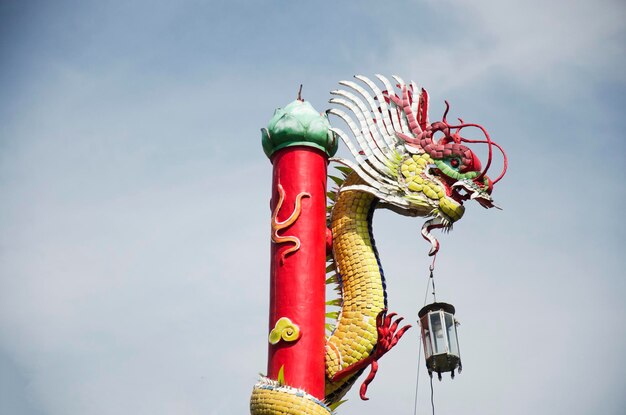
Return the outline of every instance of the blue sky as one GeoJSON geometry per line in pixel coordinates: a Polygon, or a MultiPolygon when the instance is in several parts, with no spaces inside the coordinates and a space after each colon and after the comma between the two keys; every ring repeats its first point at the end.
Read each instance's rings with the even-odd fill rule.
{"type": "MultiPolygon", "coordinates": [[[[626,8],[620,1],[399,1],[392,4],[372,1],[273,1],[263,2],[221,1],[115,1],[1,2],[0,7],[0,321],[0,412],[15,414],[201,414],[246,413],[251,386],[265,369],[268,295],[270,164],[261,150],[259,129],[267,124],[275,108],[293,101],[302,82],[304,97],[322,112],[337,82],[355,75],[396,74],[428,88],[432,102],[431,120],[442,116],[444,99],[451,101],[451,116],[483,124],[510,156],[510,171],[493,192],[502,212],[470,206],[452,233],[438,236],[442,246],[435,275],[439,299],[456,304],[464,372],[453,381],[435,382],[436,413],[537,414],[622,414],[626,342],[624,260],[624,142],[626,8]]],[[[390,307],[413,321],[423,302],[428,266],[427,245],[418,234],[423,221],[380,210],[375,216],[374,231],[388,282],[390,307]]],[[[374,414],[394,408],[399,413],[413,413],[418,333],[413,329],[383,361],[365,404],[351,391],[341,414],[374,414]]],[[[418,413],[429,413],[429,385],[421,369],[418,413]]]]}

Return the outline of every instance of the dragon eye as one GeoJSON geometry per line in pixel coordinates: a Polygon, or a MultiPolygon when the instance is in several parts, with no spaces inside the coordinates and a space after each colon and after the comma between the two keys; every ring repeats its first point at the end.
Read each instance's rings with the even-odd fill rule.
{"type": "Polygon", "coordinates": [[[455,168],[459,167],[460,165],[460,161],[458,159],[454,158],[450,160],[450,165],[455,168]]]}

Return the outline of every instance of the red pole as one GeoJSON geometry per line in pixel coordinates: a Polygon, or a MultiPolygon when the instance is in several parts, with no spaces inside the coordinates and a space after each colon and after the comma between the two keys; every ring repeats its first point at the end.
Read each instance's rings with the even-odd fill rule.
{"type": "Polygon", "coordinates": [[[326,183],[328,156],[336,151],[336,141],[328,130],[312,134],[310,125],[321,120],[328,125],[326,118],[316,113],[309,104],[302,101],[295,101],[283,110],[278,110],[263,136],[264,149],[270,158],[273,165],[272,196],[271,200],[272,222],[269,328],[268,377],[277,380],[282,369],[285,384],[301,389],[322,400],[324,396],[325,371],[324,367],[325,319],[326,204],[326,183]]]}

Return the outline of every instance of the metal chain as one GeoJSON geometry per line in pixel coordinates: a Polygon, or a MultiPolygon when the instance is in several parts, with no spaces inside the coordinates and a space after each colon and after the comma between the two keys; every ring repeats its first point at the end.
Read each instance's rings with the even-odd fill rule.
{"type": "Polygon", "coordinates": [[[431,397],[432,414],[435,415],[434,398],[433,386],[432,379],[432,375],[430,378],[431,397]]]}
{"type": "Polygon", "coordinates": [[[434,273],[436,257],[436,253],[433,257],[433,260],[429,268],[430,272],[430,280],[432,283],[433,291],[432,293],[434,302],[437,302],[436,297],[435,291],[434,273]]]}
{"type": "MultiPolygon", "coordinates": [[[[416,380],[415,395],[414,404],[414,415],[417,415],[418,398],[419,380],[421,366],[421,362],[422,344],[421,331],[418,337],[418,344],[419,342],[418,355],[417,369],[416,380]]],[[[425,291],[424,299],[422,307],[426,305],[429,289],[431,282],[433,286],[433,295],[436,303],[434,280],[433,272],[435,266],[436,254],[433,258],[432,264],[429,266],[430,275],[427,281],[427,285],[425,291]]],[[[431,405],[432,403],[432,378],[431,376],[431,405]]],[[[433,405],[433,415],[434,413],[434,403],[433,405]]],[[[419,319],[418,322],[419,325],[419,319]]]]}

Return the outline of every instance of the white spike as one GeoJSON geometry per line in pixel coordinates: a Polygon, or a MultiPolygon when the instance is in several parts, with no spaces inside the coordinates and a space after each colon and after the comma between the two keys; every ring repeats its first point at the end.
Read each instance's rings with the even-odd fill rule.
{"type": "Polygon", "coordinates": [[[393,148],[393,147],[397,146],[398,142],[397,138],[395,137],[395,133],[391,119],[389,117],[389,109],[385,100],[383,93],[377,85],[372,81],[368,78],[357,74],[356,78],[362,81],[367,84],[369,88],[373,91],[378,101],[381,110],[379,115],[382,117],[383,121],[382,123],[384,127],[386,134],[384,132],[383,135],[388,145],[393,148]]]}
{"type": "MultiPolygon", "coordinates": [[[[370,112],[359,98],[353,94],[343,90],[337,91],[337,95],[344,96],[357,105],[360,111],[355,113],[353,106],[349,106],[348,108],[354,111],[361,128],[361,132],[366,135],[364,138],[366,143],[370,148],[378,160],[384,165],[388,157],[382,153],[378,141],[380,141],[380,137],[377,141],[375,137],[379,136],[376,126],[372,119],[370,112]]],[[[339,104],[346,106],[344,102],[339,104]]]]}
{"type": "Polygon", "coordinates": [[[396,75],[392,75],[392,76],[400,86],[400,90],[401,89],[406,85],[404,81],[400,77],[396,75]]]}
{"type": "Polygon", "coordinates": [[[362,165],[355,164],[348,160],[340,158],[331,158],[330,161],[337,162],[346,166],[354,170],[356,174],[368,184],[373,187],[377,187],[381,186],[381,180],[377,177],[377,173],[370,170],[370,173],[364,169],[362,165]]]}
{"type": "MultiPolygon", "coordinates": [[[[411,134],[408,128],[408,124],[403,116],[404,114],[403,109],[399,107],[392,101],[390,101],[391,108],[390,108],[392,124],[395,132],[401,132],[405,134],[411,134]]],[[[382,81],[390,96],[395,93],[395,88],[391,84],[389,80],[385,77],[377,74],[376,77],[382,81]]]]}
{"type": "MultiPolygon", "coordinates": [[[[370,140],[365,138],[358,127],[346,113],[338,109],[333,109],[329,112],[338,116],[346,122],[352,131],[359,145],[364,152],[367,160],[380,172],[388,175],[389,169],[385,163],[387,159],[380,151],[377,147],[375,150],[378,154],[373,153],[370,145],[368,144],[370,140]]],[[[356,116],[357,113],[350,104],[350,103],[344,100],[333,98],[329,102],[345,106],[345,107],[352,109],[356,116]]],[[[363,125],[362,120],[361,123],[363,125]]]]}
{"type": "Polygon", "coordinates": [[[383,153],[387,154],[396,146],[396,140],[389,139],[387,130],[378,108],[379,107],[375,102],[370,94],[361,86],[353,82],[346,82],[346,85],[354,89],[366,100],[370,107],[370,112],[374,119],[369,119],[369,123],[374,126],[374,139],[378,147],[385,150],[383,153]]]}
{"type": "Polygon", "coordinates": [[[351,88],[367,101],[369,108],[360,108],[371,117],[367,117],[368,126],[376,144],[381,149],[387,149],[391,146],[383,139],[386,132],[383,127],[381,129],[382,120],[376,104],[369,93],[359,85],[351,81],[343,81],[343,85],[351,88]]]}
{"type": "MultiPolygon", "coordinates": [[[[352,142],[348,135],[338,128],[333,127],[331,130],[332,131],[339,136],[346,145],[359,165],[368,165],[366,159],[361,155],[352,142]]],[[[332,109],[327,112],[334,114],[336,110],[332,109]]]]}
{"type": "Polygon", "coordinates": [[[334,98],[329,101],[342,105],[352,111],[357,118],[361,127],[360,131],[366,144],[371,150],[379,161],[384,164],[388,157],[380,151],[380,148],[374,137],[377,135],[376,126],[373,121],[369,111],[358,97],[348,91],[341,90],[337,91],[332,91],[331,94],[342,96],[349,99],[353,103],[357,105],[358,112],[351,103],[341,101],[334,98]],[[370,135],[374,140],[370,139],[370,135]]]}
{"type": "MultiPolygon", "coordinates": [[[[366,159],[361,155],[354,145],[350,139],[348,135],[341,130],[337,128],[331,128],[331,132],[332,131],[338,135],[346,145],[359,165],[367,174],[381,182],[394,183],[396,182],[392,178],[385,176],[379,172],[373,169],[366,159]]],[[[341,112],[335,109],[328,111],[341,117],[340,115],[335,112],[341,112]]]]}

